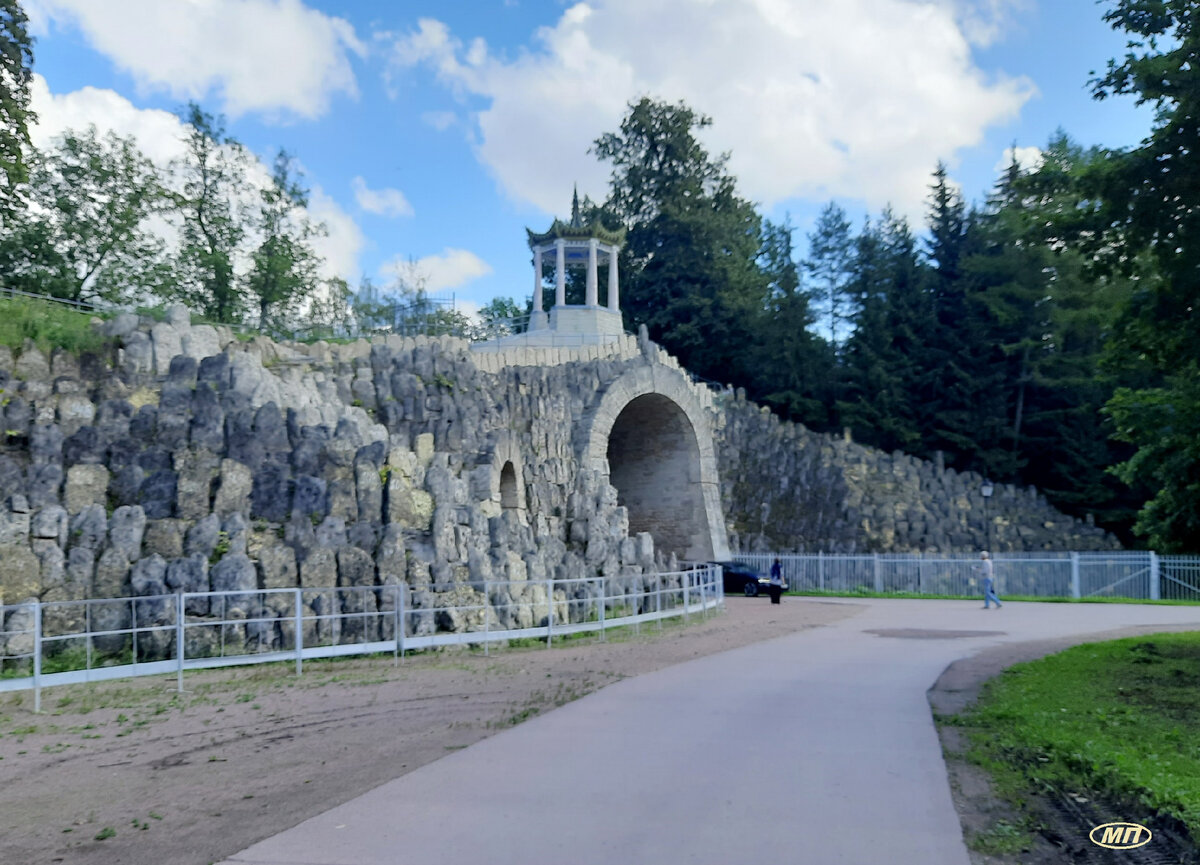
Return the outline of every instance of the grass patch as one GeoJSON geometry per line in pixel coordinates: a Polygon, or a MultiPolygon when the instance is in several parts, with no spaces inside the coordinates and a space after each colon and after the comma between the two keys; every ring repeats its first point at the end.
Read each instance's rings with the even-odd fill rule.
{"type": "Polygon", "coordinates": [[[996,790],[1019,805],[1032,793],[1063,792],[1108,800],[1133,809],[1141,808],[1177,819],[1200,842],[1200,633],[1154,635],[1079,646],[1040,660],[1014,666],[985,686],[977,703],[970,711],[945,721],[965,728],[971,744],[967,757],[991,773],[996,790]]]}
{"type": "Polygon", "coordinates": [[[1001,820],[986,831],[978,833],[969,838],[968,845],[971,849],[986,855],[999,856],[1012,856],[1030,849],[1033,842],[1033,833],[1021,826],[1001,820]]]}
{"type": "Polygon", "coordinates": [[[0,344],[20,351],[26,339],[31,339],[43,353],[48,355],[53,348],[58,347],[76,353],[99,351],[107,345],[108,339],[92,329],[90,323],[93,313],[77,311],[59,304],[28,298],[0,299],[0,344]]]}

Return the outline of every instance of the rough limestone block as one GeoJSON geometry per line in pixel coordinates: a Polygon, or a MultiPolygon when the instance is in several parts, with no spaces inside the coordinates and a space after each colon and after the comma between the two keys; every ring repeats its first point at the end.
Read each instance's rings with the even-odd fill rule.
{"type": "Polygon", "coordinates": [[[167,560],[182,557],[183,553],[184,536],[186,523],[182,520],[170,519],[147,520],[146,527],[143,538],[143,552],[147,555],[158,555],[167,560]]]}
{"type": "Polygon", "coordinates": [[[434,454],[434,437],[432,433],[421,433],[416,438],[414,445],[414,450],[418,464],[423,467],[427,468],[432,461],[434,454]]]}
{"type": "Polygon", "coordinates": [[[139,319],[135,313],[129,312],[120,312],[102,326],[102,331],[106,336],[124,339],[128,337],[138,329],[139,319]]]}
{"type": "Polygon", "coordinates": [[[235,512],[248,513],[250,509],[250,495],[253,488],[253,475],[249,468],[236,460],[224,459],[220,465],[220,474],[213,506],[214,512],[223,517],[235,512]]]}
{"type": "Polygon", "coordinates": [[[62,507],[57,505],[51,505],[41,509],[32,517],[30,532],[31,538],[37,540],[47,540],[51,541],[61,548],[65,547],[68,533],[68,518],[66,510],[62,507]]]}
{"type": "Polygon", "coordinates": [[[219,354],[221,350],[219,338],[216,330],[211,325],[197,325],[192,327],[181,338],[181,345],[182,353],[198,361],[219,354]]]}
{"type": "Polygon", "coordinates": [[[27,339],[24,343],[21,353],[14,364],[13,371],[16,378],[26,381],[42,381],[48,379],[51,374],[50,366],[45,355],[38,349],[32,341],[27,339]]]}
{"type": "Polygon", "coordinates": [[[108,469],[104,465],[94,464],[77,464],[68,468],[64,492],[64,504],[68,513],[74,515],[93,505],[104,505],[107,500],[107,492],[110,476],[108,469]]]}
{"type": "Polygon", "coordinates": [[[6,503],[0,507],[0,546],[11,544],[25,543],[29,538],[31,516],[28,501],[24,495],[14,495],[9,497],[6,503]]]}
{"type": "Polygon", "coordinates": [[[181,333],[186,333],[190,328],[191,317],[190,312],[186,306],[182,304],[174,304],[169,306],[166,312],[166,321],[181,333]]]}
{"type": "Polygon", "coordinates": [[[65,394],[60,396],[57,405],[57,421],[64,435],[68,437],[76,433],[81,427],[91,424],[96,414],[96,407],[86,396],[79,394],[65,394]]]}
{"type": "Polygon", "coordinates": [[[311,551],[300,566],[300,585],[306,588],[325,588],[335,586],[337,581],[337,569],[336,550],[329,548],[318,548],[311,551]]]}
{"type": "Polygon", "coordinates": [[[146,525],[146,516],[140,505],[118,507],[113,513],[109,521],[109,541],[111,546],[120,551],[128,562],[136,561],[141,556],[141,547],[146,525]]]}
{"type": "Polygon", "coordinates": [[[257,588],[257,572],[253,563],[244,553],[231,553],[226,555],[210,569],[209,577],[212,592],[246,592],[246,594],[234,594],[210,600],[217,614],[223,612],[227,616],[232,613],[248,613],[254,602],[254,595],[248,594],[257,588]]]}
{"type": "Polygon", "coordinates": [[[0,544],[0,603],[13,604],[41,594],[41,563],[26,544],[0,544]]]}
{"type": "Polygon", "coordinates": [[[164,623],[170,614],[169,610],[174,607],[174,602],[160,596],[167,595],[166,581],[167,563],[161,556],[154,554],[142,558],[132,566],[130,576],[131,591],[137,597],[153,597],[153,600],[140,601],[135,604],[136,620],[139,627],[147,625],[164,623]]]}
{"type": "Polygon", "coordinates": [[[127,578],[130,566],[129,560],[121,549],[114,546],[108,546],[102,552],[96,566],[92,588],[92,598],[114,598],[126,596],[127,578]]]}
{"type": "Polygon", "coordinates": [[[298,584],[298,570],[294,551],[291,547],[281,544],[264,547],[259,553],[258,564],[261,585],[267,589],[295,588],[298,584]]]}
{"type": "Polygon", "coordinates": [[[394,473],[389,477],[387,489],[387,521],[414,530],[423,532],[430,531],[434,509],[433,497],[423,490],[414,488],[411,481],[398,473],[394,473]]]}
{"type": "Polygon", "coordinates": [[[150,335],[152,346],[154,372],[158,375],[168,375],[171,359],[182,353],[182,345],[179,331],[171,324],[164,322],[154,324],[151,328],[150,335]]]}

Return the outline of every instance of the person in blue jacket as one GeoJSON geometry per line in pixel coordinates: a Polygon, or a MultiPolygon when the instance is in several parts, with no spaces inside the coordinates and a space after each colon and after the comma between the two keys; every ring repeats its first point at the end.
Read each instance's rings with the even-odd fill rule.
{"type": "Polygon", "coordinates": [[[774,560],[770,570],[770,581],[768,589],[772,604],[779,604],[784,584],[780,559],[777,556],[774,560]]]}

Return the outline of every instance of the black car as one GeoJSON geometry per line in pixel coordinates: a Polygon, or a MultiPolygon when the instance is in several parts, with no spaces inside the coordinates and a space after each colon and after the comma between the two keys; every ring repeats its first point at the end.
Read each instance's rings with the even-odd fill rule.
{"type": "Polygon", "coordinates": [[[756,570],[753,566],[743,562],[717,562],[723,569],[723,588],[725,593],[732,593],[743,594],[748,597],[755,597],[761,593],[766,594],[771,579],[756,570]]]}

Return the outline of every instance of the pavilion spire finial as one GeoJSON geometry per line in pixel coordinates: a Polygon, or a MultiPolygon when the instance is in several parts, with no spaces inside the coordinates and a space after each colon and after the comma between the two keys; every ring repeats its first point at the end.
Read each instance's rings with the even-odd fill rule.
{"type": "Polygon", "coordinates": [[[583,227],[582,217],[580,211],[580,207],[577,187],[577,183],[574,187],[572,206],[571,227],[575,228],[579,228],[583,227]]]}

